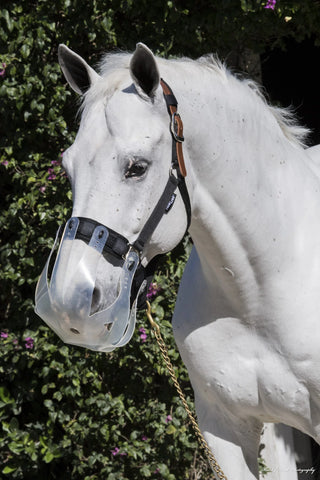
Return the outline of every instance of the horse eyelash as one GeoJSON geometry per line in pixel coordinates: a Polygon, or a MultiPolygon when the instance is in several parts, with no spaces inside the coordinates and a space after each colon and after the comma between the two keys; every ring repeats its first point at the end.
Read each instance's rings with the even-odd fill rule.
{"type": "Polygon", "coordinates": [[[129,173],[131,168],[134,164],[134,163],[133,159],[130,159],[128,165],[126,166],[125,177],[126,178],[128,178],[129,173]]]}
{"type": "MultiPolygon", "coordinates": [[[[130,171],[135,165],[139,165],[140,164],[146,170],[148,163],[145,159],[141,158],[133,159],[130,158],[128,165],[126,166],[126,170],[124,176],[126,178],[130,178],[130,171]]],[[[137,176],[136,178],[138,179],[142,177],[144,175],[145,171],[144,171],[141,176],[137,176]]],[[[134,176],[135,175],[131,176],[134,177],[134,176]]]]}

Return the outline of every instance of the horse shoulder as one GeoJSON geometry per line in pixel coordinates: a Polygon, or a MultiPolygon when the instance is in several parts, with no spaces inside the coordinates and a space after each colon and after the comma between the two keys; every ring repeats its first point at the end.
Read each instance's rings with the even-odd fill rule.
{"type": "Polygon", "coordinates": [[[251,334],[240,318],[238,319],[218,283],[208,286],[202,270],[197,253],[194,248],[185,270],[179,290],[173,320],[173,333],[183,361],[187,367],[192,385],[198,397],[203,395],[212,397],[211,400],[223,404],[230,403],[229,408],[235,408],[236,403],[241,409],[241,404],[253,406],[257,404],[258,398],[253,399],[250,392],[257,391],[257,377],[255,368],[249,368],[250,374],[246,375],[245,384],[240,386],[238,379],[239,369],[244,368],[247,361],[251,364],[255,364],[254,343],[251,338],[251,334]],[[241,402],[238,397],[243,397],[241,402]]]}

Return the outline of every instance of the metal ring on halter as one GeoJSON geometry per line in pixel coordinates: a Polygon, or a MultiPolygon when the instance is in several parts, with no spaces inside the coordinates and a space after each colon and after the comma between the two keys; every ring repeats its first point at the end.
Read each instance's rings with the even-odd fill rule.
{"type": "Polygon", "coordinates": [[[128,255],[131,253],[129,252],[133,252],[137,254],[139,258],[139,263],[141,260],[141,251],[140,251],[133,246],[132,244],[128,243],[129,249],[127,253],[126,254],[122,256],[123,260],[126,260],[128,255]]]}

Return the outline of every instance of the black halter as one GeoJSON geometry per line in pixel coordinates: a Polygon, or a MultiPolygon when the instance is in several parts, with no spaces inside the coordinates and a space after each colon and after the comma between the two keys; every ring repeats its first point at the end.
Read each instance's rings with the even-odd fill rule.
{"type": "MultiPolygon", "coordinates": [[[[170,87],[161,79],[161,85],[170,118],[170,129],[172,137],[172,158],[170,171],[168,181],[160,198],[154,209],[142,229],[136,240],[131,244],[125,237],[109,228],[91,219],[79,217],[79,224],[75,238],[82,240],[88,244],[96,227],[102,226],[108,230],[108,237],[102,252],[113,256],[122,262],[128,252],[132,248],[138,252],[140,257],[145,246],[162,218],[171,208],[175,200],[176,195],[174,192],[178,188],[182,197],[185,207],[187,218],[187,231],[190,225],[191,217],[191,208],[189,196],[185,181],[186,172],[183,155],[182,144],[184,140],[183,133],[183,126],[181,118],[177,111],[178,103],[170,87]]],[[[131,293],[131,302],[135,300],[142,282],[146,279],[146,287],[140,297],[138,303],[138,309],[145,308],[146,296],[160,256],[156,256],[145,268],[140,264],[135,275],[131,293]]]]}

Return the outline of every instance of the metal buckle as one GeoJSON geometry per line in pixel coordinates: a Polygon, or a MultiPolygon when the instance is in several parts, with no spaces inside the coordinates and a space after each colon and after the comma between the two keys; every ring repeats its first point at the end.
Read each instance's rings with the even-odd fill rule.
{"type": "Polygon", "coordinates": [[[180,124],[182,128],[182,121],[180,115],[176,112],[174,112],[171,117],[171,132],[176,142],[182,143],[184,141],[184,137],[177,134],[177,130],[179,127],[180,124]]]}

